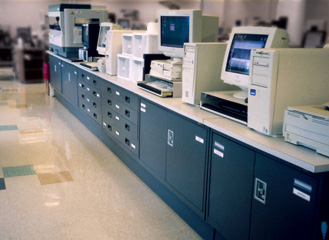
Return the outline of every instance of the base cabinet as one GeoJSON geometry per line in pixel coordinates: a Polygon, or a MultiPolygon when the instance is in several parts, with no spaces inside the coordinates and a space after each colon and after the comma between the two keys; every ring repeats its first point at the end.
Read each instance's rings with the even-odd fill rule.
{"type": "Polygon", "coordinates": [[[161,108],[153,104],[148,101],[142,99],[140,106],[140,161],[144,163],[153,173],[155,175],[162,180],[165,180],[166,156],[167,146],[167,112],[161,108]]]}
{"type": "Polygon", "coordinates": [[[50,82],[52,86],[57,92],[62,93],[62,60],[59,59],[53,56],[49,55],[49,59],[50,75],[50,82]]]}
{"type": "Polygon", "coordinates": [[[77,74],[78,69],[70,64],[64,62],[63,64],[62,75],[62,90],[63,96],[69,100],[73,105],[78,106],[78,72],[77,74]]]}
{"type": "Polygon", "coordinates": [[[226,240],[245,240],[249,238],[250,217],[252,193],[255,153],[251,150],[217,134],[213,134],[213,138],[211,150],[210,172],[209,185],[209,194],[207,220],[226,240]]]}
{"type": "Polygon", "coordinates": [[[296,239],[300,240],[321,239],[319,235],[321,228],[319,221],[316,220],[317,215],[320,197],[317,197],[318,192],[317,179],[282,164],[262,155],[257,154],[255,168],[255,184],[252,209],[250,239],[253,240],[259,240],[296,239]],[[263,192],[263,197],[260,198],[259,192],[263,192]]]}

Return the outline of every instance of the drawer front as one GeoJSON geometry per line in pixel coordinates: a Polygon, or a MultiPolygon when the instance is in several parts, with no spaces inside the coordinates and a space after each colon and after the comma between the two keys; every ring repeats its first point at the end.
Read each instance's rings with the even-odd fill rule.
{"type": "Polygon", "coordinates": [[[97,101],[94,100],[96,99],[91,98],[87,95],[84,93],[79,93],[79,102],[84,102],[86,106],[87,106],[95,112],[100,116],[101,116],[101,103],[97,101]]]}
{"type": "Polygon", "coordinates": [[[139,109],[138,108],[138,96],[133,93],[121,88],[117,86],[114,86],[114,97],[119,101],[123,103],[129,107],[135,110],[139,109]]]}
{"type": "Polygon", "coordinates": [[[108,97],[104,99],[104,105],[105,105],[121,115],[123,117],[131,122],[136,125],[137,125],[137,121],[138,117],[137,111],[127,106],[116,99],[110,98],[109,99],[108,97]]]}
{"type": "Polygon", "coordinates": [[[79,104],[80,109],[81,109],[94,120],[99,124],[101,124],[102,123],[101,118],[101,116],[100,111],[98,111],[94,109],[93,108],[89,103],[86,102],[88,101],[81,100],[80,99],[79,104]]]}
{"type": "Polygon", "coordinates": [[[102,85],[102,89],[103,95],[107,97],[114,98],[115,92],[116,87],[111,83],[107,81],[103,81],[102,85]]]}
{"type": "Polygon", "coordinates": [[[83,81],[79,80],[78,83],[79,94],[81,93],[85,93],[85,95],[87,95],[91,98],[92,98],[96,101],[100,103],[101,103],[101,91],[91,86],[83,81]]]}
{"type": "Polygon", "coordinates": [[[115,113],[113,118],[114,124],[121,132],[125,136],[132,140],[138,139],[137,130],[137,126],[133,124],[129,121],[124,118],[120,115],[116,113],[115,113]]]}
{"type": "Polygon", "coordinates": [[[101,89],[101,82],[104,81],[91,73],[88,72],[81,69],[79,69],[78,72],[79,79],[83,80],[84,81],[94,87],[98,89],[101,89]]]}

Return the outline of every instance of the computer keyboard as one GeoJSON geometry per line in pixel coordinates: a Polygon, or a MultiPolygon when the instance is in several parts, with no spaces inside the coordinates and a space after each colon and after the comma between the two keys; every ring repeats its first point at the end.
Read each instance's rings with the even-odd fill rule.
{"type": "Polygon", "coordinates": [[[172,83],[171,83],[164,81],[158,80],[154,80],[156,81],[148,82],[147,85],[160,89],[167,90],[172,90],[173,88],[172,83]]]}

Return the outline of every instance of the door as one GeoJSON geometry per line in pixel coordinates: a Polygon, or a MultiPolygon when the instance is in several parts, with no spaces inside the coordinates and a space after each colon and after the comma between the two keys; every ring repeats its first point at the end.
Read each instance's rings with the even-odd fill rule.
{"type": "Polygon", "coordinates": [[[61,93],[62,93],[62,78],[61,80],[62,74],[62,61],[57,58],[53,56],[49,55],[50,69],[50,82],[53,88],[57,91],[61,93]]]}

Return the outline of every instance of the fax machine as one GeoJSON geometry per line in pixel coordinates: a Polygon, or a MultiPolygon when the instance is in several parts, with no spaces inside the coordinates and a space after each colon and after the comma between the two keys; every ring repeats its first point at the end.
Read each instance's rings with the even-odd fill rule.
{"type": "Polygon", "coordinates": [[[82,42],[82,25],[86,23],[97,23],[106,22],[108,18],[107,16],[108,14],[104,6],[93,6],[85,4],[58,4],[54,5],[50,5],[48,9],[49,21],[49,29],[50,27],[49,38],[50,50],[61,56],[71,58],[77,58],[79,49],[83,47],[82,42]]]}

